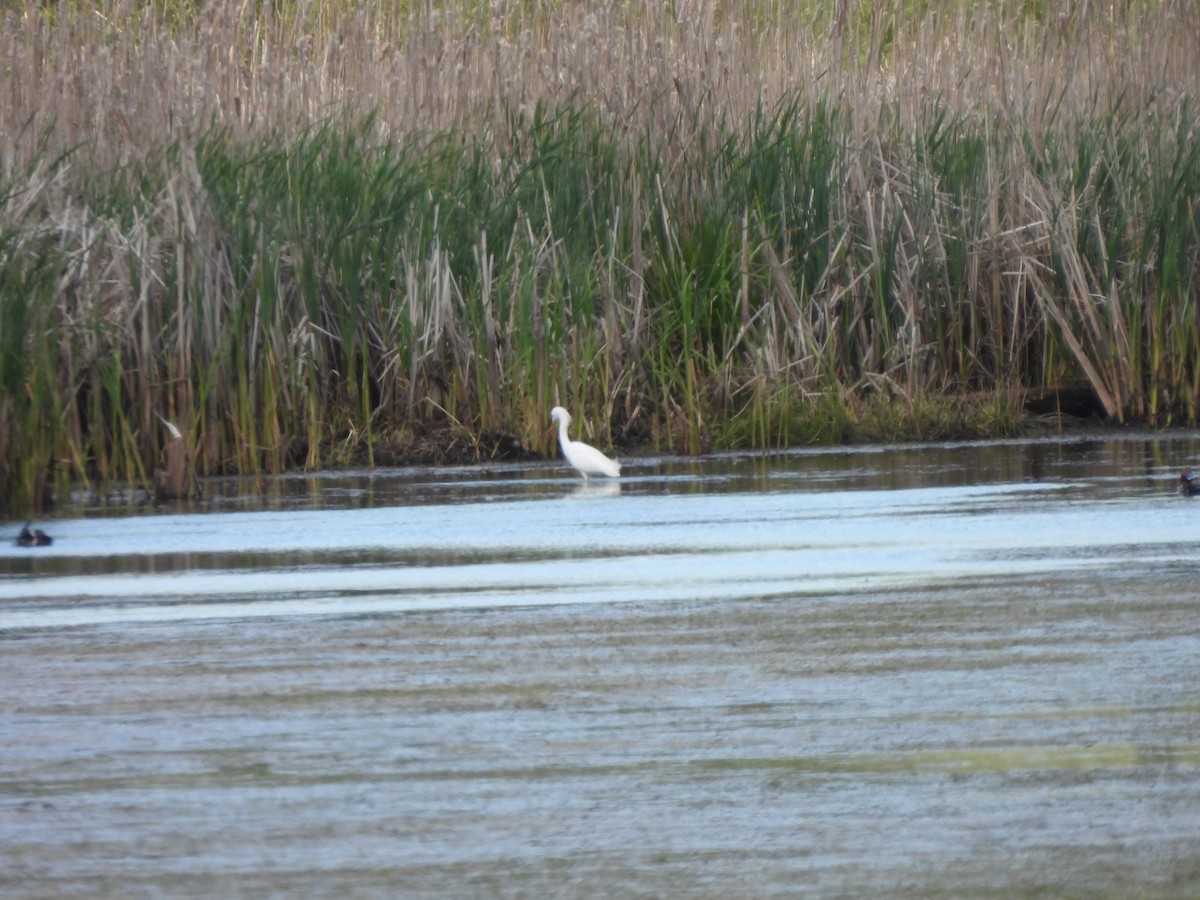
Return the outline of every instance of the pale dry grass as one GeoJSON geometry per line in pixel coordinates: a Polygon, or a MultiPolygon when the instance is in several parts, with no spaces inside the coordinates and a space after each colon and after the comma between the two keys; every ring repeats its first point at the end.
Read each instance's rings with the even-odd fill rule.
{"type": "MultiPolygon", "coordinates": [[[[600,111],[637,129],[679,115],[694,122],[741,121],[756,109],[799,96],[831,96],[847,103],[863,128],[874,126],[882,111],[914,119],[934,100],[954,112],[1007,113],[1038,129],[1043,117],[1068,118],[1118,97],[1138,108],[1168,108],[1200,88],[1200,7],[1189,0],[1159,2],[955,2],[930,3],[925,14],[895,10],[905,5],[866,0],[795,3],[771,0],[582,3],[371,3],[347,0],[262,4],[241,0],[204,4],[183,17],[174,4],[103,0],[88,5],[23,3],[3,14],[0,36],[0,127],[6,156],[30,150],[39,132],[50,130],[52,148],[82,145],[100,162],[129,162],[183,129],[216,122],[246,134],[374,111],[381,132],[487,129],[498,111],[574,102],[600,111]]],[[[685,131],[672,153],[688,151],[685,131]]]]}

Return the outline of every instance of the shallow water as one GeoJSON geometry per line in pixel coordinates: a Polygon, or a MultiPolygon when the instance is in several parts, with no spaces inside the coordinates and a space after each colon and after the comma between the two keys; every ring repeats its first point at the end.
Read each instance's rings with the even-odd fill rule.
{"type": "Polygon", "coordinates": [[[621,482],[581,484],[556,464],[359,473],[206,483],[206,501],[185,511],[117,515],[84,502],[43,527],[56,537],[52,548],[0,547],[0,884],[4,896],[433,896],[809,894],[1194,896],[1200,889],[1200,503],[1173,494],[1178,468],[1200,456],[1197,435],[1123,437],[627,461],[621,482]]]}

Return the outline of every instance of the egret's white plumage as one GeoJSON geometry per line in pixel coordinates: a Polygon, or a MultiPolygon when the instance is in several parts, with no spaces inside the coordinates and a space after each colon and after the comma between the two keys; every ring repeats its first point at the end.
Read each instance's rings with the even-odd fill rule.
{"type": "Polygon", "coordinates": [[[611,477],[620,477],[620,464],[593,447],[580,441],[573,441],[568,436],[567,430],[571,420],[569,413],[562,407],[554,407],[551,411],[551,418],[558,423],[559,439],[563,454],[568,463],[580,472],[586,481],[592,475],[603,475],[611,477]]]}

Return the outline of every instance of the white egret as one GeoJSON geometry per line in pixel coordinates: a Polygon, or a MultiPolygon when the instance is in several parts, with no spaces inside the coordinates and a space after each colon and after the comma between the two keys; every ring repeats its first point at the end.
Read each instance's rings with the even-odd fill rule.
{"type": "Polygon", "coordinates": [[[572,416],[563,408],[555,406],[551,411],[551,418],[558,423],[559,431],[558,435],[563,454],[568,463],[580,472],[587,481],[591,475],[603,475],[611,477],[619,477],[621,468],[619,463],[611,459],[595,448],[583,442],[570,440],[567,431],[572,416]]]}

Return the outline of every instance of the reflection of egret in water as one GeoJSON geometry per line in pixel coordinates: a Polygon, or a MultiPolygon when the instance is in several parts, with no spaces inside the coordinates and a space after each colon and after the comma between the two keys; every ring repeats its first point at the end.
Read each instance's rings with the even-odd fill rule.
{"type": "Polygon", "coordinates": [[[601,482],[584,481],[576,486],[571,492],[569,496],[578,499],[588,499],[609,498],[619,496],[621,492],[621,485],[619,481],[611,480],[606,480],[601,482]]]}
{"type": "Polygon", "coordinates": [[[580,472],[586,481],[592,475],[603,475],[614,478],[620,475],[620,464],[611,459],[595,448],[583,442],[570,440],[567,430],[571,420],[569,413],[562,407],[554,407],[551,411],[551,418],[558,423],[559,429],[558,435],[563,454],[568,463],[580,472]]]}

